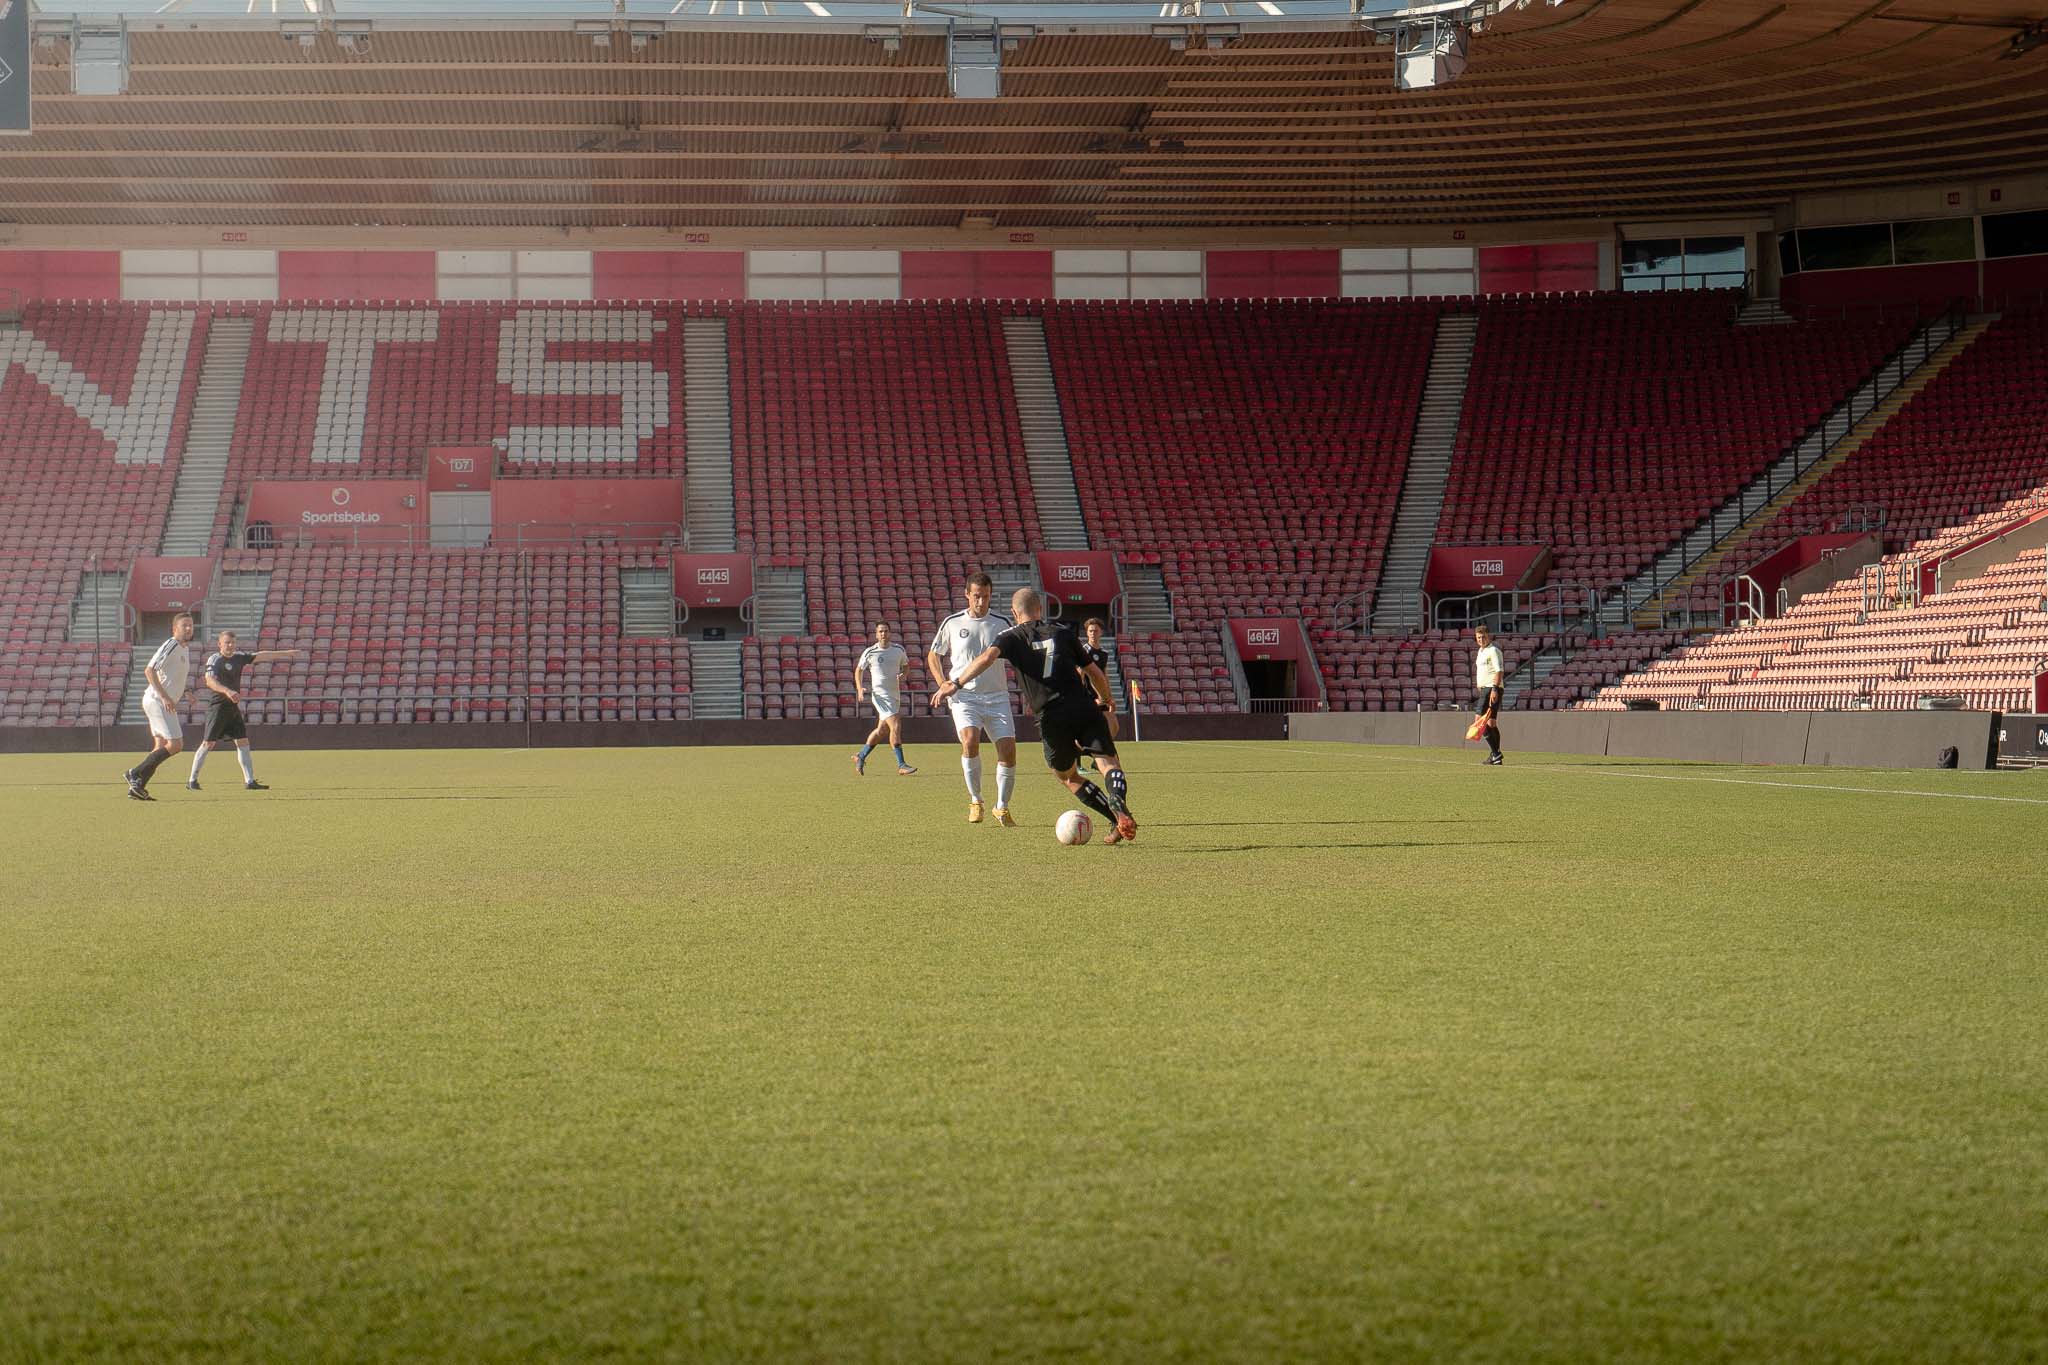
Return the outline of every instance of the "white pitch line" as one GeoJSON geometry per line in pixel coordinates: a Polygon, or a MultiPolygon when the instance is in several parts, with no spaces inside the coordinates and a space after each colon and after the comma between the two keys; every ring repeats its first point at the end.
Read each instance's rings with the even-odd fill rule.
{"type": "MultiPolygon", "coordinates": [[[[1905,789],[1871,788],[1845,785],[1677,774],[1619,771],[1582,765],[1558,764],[1517,764],[1523,770],[1676,782],[1690,782],[1768,787],[1810,791],[1899,796],[2048,806],[2048,798],[2023,797],[1905,789]]],[[[1382,755],[1392,761],[1450,768],[1460,766],[1449,761],[1382,755]]]]}

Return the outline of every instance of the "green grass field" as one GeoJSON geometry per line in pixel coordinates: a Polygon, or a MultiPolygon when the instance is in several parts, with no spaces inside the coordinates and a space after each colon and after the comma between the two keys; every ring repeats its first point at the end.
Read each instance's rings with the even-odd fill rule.
{"type": "Polygon", "coordinates": [[[2048,780],[2024,775],[1743,769],[1524,758],[1490,771],[1462,752],[1215,743],[1126,746],[1143,836],[1130,848],[1060,849],[1049,831],[1063,798],[1026,748],[1014,831],[967,827],[956,756],[922,747],[922,776],[853,778],[840,748],[258,754],[271,793],[245,793],[225,754],[192,796],[174,760],[147,807],[122,797],[123,756],[0,758],[7,895],[0,911],[0,1358],[984,1360],[988,1359],[2039,1360],[2048,1336],[2048,951],[2040,857],[2048,780]]]}

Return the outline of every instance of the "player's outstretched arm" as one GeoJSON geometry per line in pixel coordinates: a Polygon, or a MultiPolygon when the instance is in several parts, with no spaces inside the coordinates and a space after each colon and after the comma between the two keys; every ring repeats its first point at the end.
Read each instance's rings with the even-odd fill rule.
{"type": "Polygon", "coordinates": [[[254,654],[251,662],[260,663],[279,660],[288,660],[303,657],[307,651],[296,649],[275,651],[261,651],[254,654]]]}
{"type": "Polygon", "coordinates": [[[947,698],[961,690],[962,686],[985,671],[1001,658],[1001,651],[995,646],[990,646],[968,664],[951,681],[941,681],[932,703],[934,711],[938,709],[947,698]]]}

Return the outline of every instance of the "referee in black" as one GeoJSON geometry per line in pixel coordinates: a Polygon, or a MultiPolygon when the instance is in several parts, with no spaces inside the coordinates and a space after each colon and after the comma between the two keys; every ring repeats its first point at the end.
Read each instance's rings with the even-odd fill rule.
{"type": "Polygon", "coordinates": [[[199,776],[208,753],[221,741],[233,742],[247,791],[268,790],[255,777],[245,718],[241,709],[243,672],[249,664],[300,658],[303,650],[239,652],[234,631],[221,631],[217,638],[217,650],[206,658],[201,680],[208,692],[208,716],[203,742],[195,750],[186,789],[200,791],[199,776]]]}

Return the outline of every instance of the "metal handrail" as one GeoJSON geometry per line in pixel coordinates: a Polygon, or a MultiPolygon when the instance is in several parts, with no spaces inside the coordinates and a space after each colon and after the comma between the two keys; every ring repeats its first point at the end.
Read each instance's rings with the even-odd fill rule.
{"type": "Polygon", "coordinates": [[[1431,629],[1445,629],[1446,607],[1507,599],[1510,605],[1504,609],[1465,613],[1458,625],[1465,628],[1482,622],[1503,633],[1524,633],[1522,623],[1545,624],[1561,634],[1598,611],[1598,590],[1594,586],[1571,581],[1526,589],[1499,589],[1461,595],[1440,595],[1431,601],[1428,620],[1431,629]]]}
{"type": "Polygon", "coordinates": [[[1677,565],[1666,574],[1656,574],[1653,567],[1647,590],[1639,594],[1627,583],[1618,593],[1624,620],[1656,601],[1706,555],[1734,541],[1753,516],[1814,467],[1966,325],[1961,307],[1952,305],[1946,312],[1932,319],[1860,381],[1854,390],[1806,431],[1758,477],[1719,504],[1674,543],[1682,551],[1677,565]],[[1738,513],[1731,527],[1718,536],[1713,533],[1714,522],[1732,506],[1738,513]],[[1918,348],[1918,357],[1908,366],[1907,357],[1918,348]],[[1858,399],[1868,389],[1868,398],[1858,399]]]}
{"type": "Polygon", "coordinates": [[[548,546],[572,546],[629,542],[653,548],[676,549],[686,545],[680,523],[609,522],[517,523],[509,540],[496,534],[481,543],[461,545],[434,545],[432,526],[423,524],[317,529],[258,521],[244,526],[239,547],[260,553],[266,550],[345,546],[350,549],[383,548],[443,551],[478,550],[511,551],[548,546]],[[267,527],[267,543],[261,546],[247,545],[248,531],[254,525],[267,527]]]}
{"type": "Polygon", "coordinates": [[[1228,622],[1219,622],[1218,631],[1223,653],[1231,680],[1236,701],[1240,711],[1248,711],[1250,701],[1249,684],[1236,648],[1235,640],[1228,622]]]}

